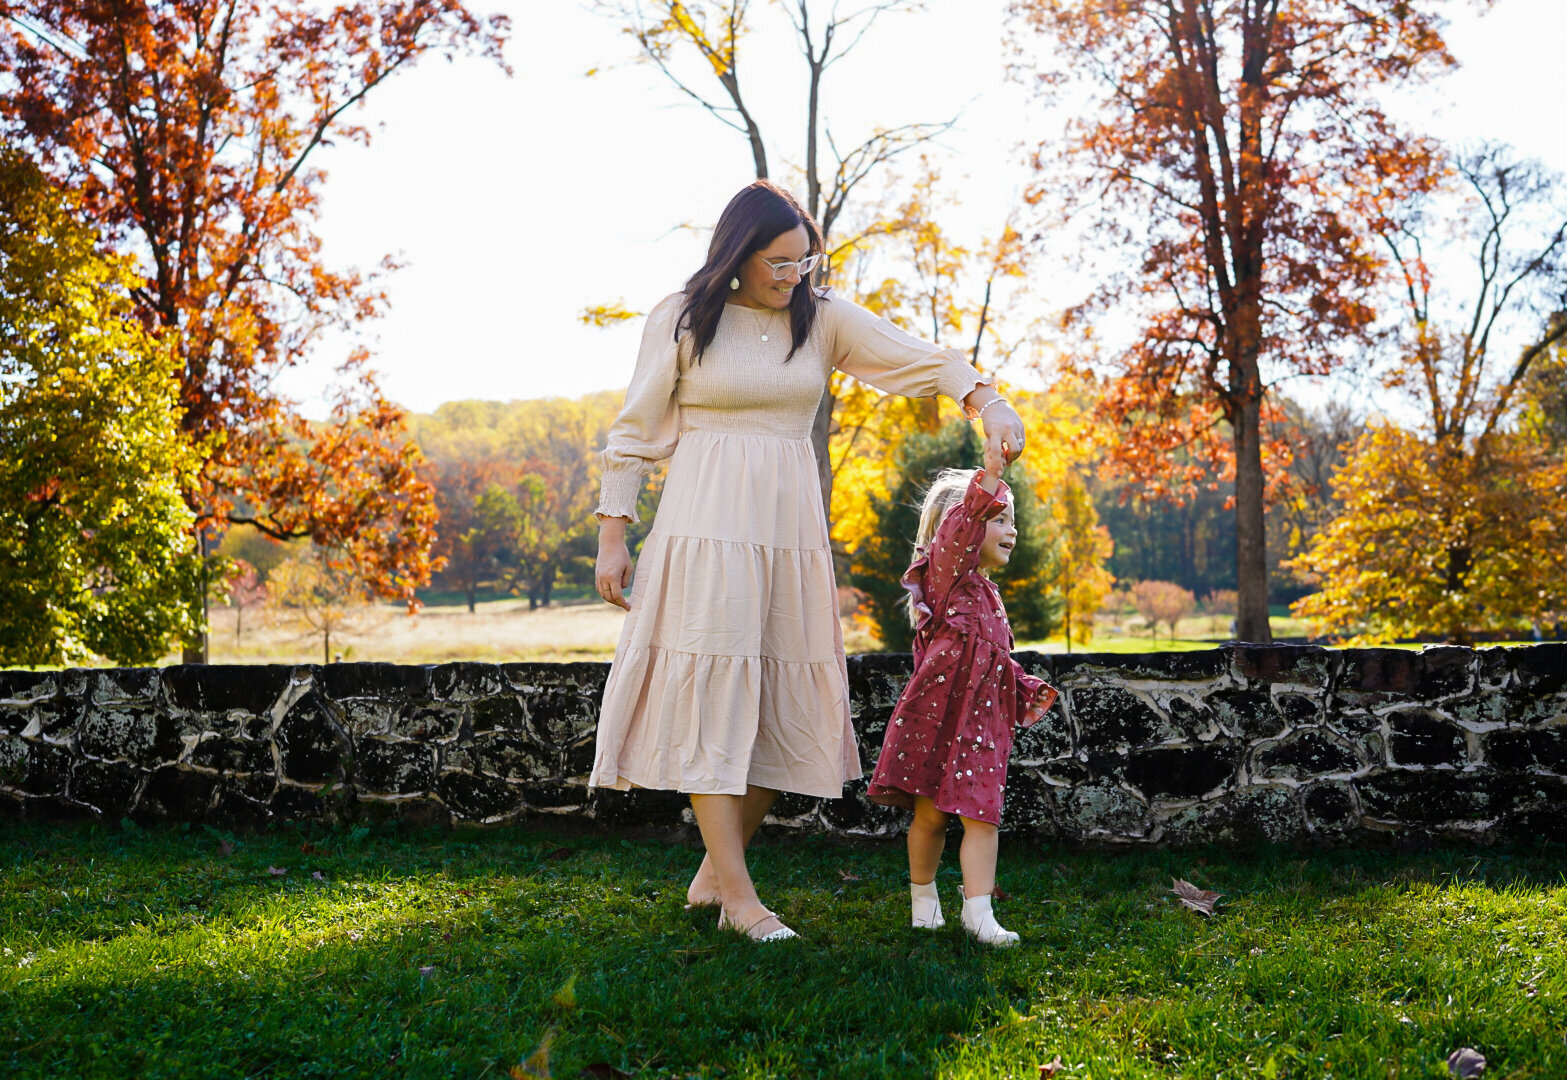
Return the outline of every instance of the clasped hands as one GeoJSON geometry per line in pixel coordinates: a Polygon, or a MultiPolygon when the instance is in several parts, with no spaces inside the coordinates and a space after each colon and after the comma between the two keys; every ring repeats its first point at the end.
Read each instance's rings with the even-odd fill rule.
{"type": "Polygon", "coordinates": [[[994,455],[999,455],[1004,464],[1009,464],[1022,454],[1025,442],[1024,426],[1020,417],[1007,401],[991,386],[982,384],[969,393],[962,402],[967,415],[978,418],[983,428],[986,460],[991,460],[994,455]]]}

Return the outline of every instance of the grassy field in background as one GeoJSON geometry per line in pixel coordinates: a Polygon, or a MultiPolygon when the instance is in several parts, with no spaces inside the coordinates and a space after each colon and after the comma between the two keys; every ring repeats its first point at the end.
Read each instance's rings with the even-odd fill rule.
{"type": "MultiPolygon", "coordinates": [[[[342,632],[334,635],[331,653],[349,661],[368,660],[402,663],[436,663],[454,660],[515,661],[611,660],[624,618],[622,611],[600,602],[570,602],[530,611],[526,599],[481,601],[472,613],[464,605],[428,606],[412,617],[401,608],[387,605],[361,608],[342,632]]],[[[215,663],[311,663],[323,660],[321,637],[279,611],[246,610],[240,618],[233,608],[217,606],[212,609],[211,660],[215,663]]],[[[1153,636],[1134,619],[1101,618],[1099,632],[1087,647],[1074,644],[1072,651],[1126,653],[1204,649],[1230,638],[1228,617],[1198,616],[1181,621],[1173,640],[1164,629],[1153,636]]],[[[843,619],[844,643],[850,653],[879,650],[880,643],[862,620],[843,619]]],[[[1271,619],[1275,636],[1302,637],[1306,629],[1300,620],[1277,616],[1271,619]]],[[[1067,651],[1063,640],[1019,643],[1019,648],[1053,652],[1067,651]]]]}
{"type": "Polygon", "coordinates": [[[1076,852],[1004,837],[998,914],[1024,941],[1013,951],[984,950],[957,932],[955,859],[939,879],[951,923],[940,933],[909,930],[902,845],[763,838],[752,860],[762,894],[803,938],[761,948],[714,928],[712,913],[682,911],[683,883],[700,856],[684,843],[566,832],[535,822],[524,827],[436,834],[289,828],[231,838],[199,828],[9,825],[0,837],[0,1075],[18,1079],[239,1077],[590,1078],[981,1078],[1031,1080],[1059,1056],[1062,1077],[1147,1079],[1445,1077],[1448,1053],[1471,1045],[1490,1060],[1485,1080],[1542,1080],[1567,1076],[1567,893],[1561,849],[1373,853],[1221,850],[1076,852]],[[1224,894],[1212,919],[1182,908],[1168,889],[1175,877],[1224,894]]]}
{"type": "MultiPolygon", "coordinates": [[[[386,605],[359,608],[342,632],[334,635],[332,653],[350,661],[376,661],[417,664],[465,660],[494,661],[567,661],[612,658],[625,613],[603,602],[560,604],[531,611],[525,598],[482,602],[470,613],[465,605],[428,606],[410,617],[402,607],[386,605]]],[[[319,663],[323,660],[322,638],[280,610],[245,610],[240,632],[236,635],[236,612],[230,607],[213,607],[209,655],[212,663],[319,663]]]]}

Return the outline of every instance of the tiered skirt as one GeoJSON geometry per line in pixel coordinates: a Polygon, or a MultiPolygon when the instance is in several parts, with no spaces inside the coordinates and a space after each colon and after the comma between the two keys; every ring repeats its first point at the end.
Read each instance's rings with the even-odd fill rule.
{"type": "Polygon", "coordinates": [[[751,785],[821,797],[839,797],[844,783],[862,774],[850,718],[845,660],[837,614],[836,589],[814,454],[807,439],[697,429],[685,431],[676,450],[653,528],[638,557],[626,620],[602,701],[591,785],[615,788],[647,787],[703,794],[741,794],[751,785]]]}

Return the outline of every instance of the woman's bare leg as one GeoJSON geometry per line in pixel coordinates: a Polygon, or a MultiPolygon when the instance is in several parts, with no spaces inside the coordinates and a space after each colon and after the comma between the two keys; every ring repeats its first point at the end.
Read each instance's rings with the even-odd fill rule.
{"type": "Polygon", "coordinates": [[[782,923],[769,914],[758,898],[746,864],[744,826],[745,796],[713,794],[692,794],[692,806],[723,901],[723,912],[729,923],[759,938],[782,928],[782,923]]]}
{"type": "Polygon", "coordinates": [[[945,844],[948,815],[936,808],[932,800],[924,796],[915,796],[914,818],[908,831],[907,840],[911,884],[925,884],[934,880],[945,844]]]}
{"type": "MultiPolygon", "coordinates": [[[[777,790],[753,786],[748,786],[742,805],[742,844],[747,847],[779,794],[777,790]]],[[[722,900],[718,880],[710,858],[705,853],[703,861],[687,888],[687,903],[691,906],[721,906],[722,900]]]]}

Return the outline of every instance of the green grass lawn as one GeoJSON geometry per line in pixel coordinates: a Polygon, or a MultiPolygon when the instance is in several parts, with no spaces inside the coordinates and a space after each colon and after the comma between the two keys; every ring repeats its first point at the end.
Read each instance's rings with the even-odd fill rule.
{"type": "Polygon", "coordinates": [[[1415,853],[1248,851],[1067,852],[1016,839],[1002,843],[1000,918],[1025,938],[1014,951],[986,951],[956,931],[956,869],[941,878],[950,924],[940,933],[910,931],[901,845],[790,839],[761,842],[753,860],[763,894],[804,938],[761,947],[714,929],[712,914],[681,910],[682,885],[698,854],[681,843],[525,828],[438,834],[283,829],[239,838],[229,854],[210,830],[7,825],[0,839],[0,1072],[5,1077],[617,1077],[1034,1077],[1059,1054],[1066,1077],[1443,1077],[1450,1050],[1474,1045],[1491,1061],[1485,1078],[1567,1077],[1567,892],[1561,849],[1415,853]],[[1168,890],[1172,876],[1226,893],[1212,920],[1181,908],[1168,890]]]}

